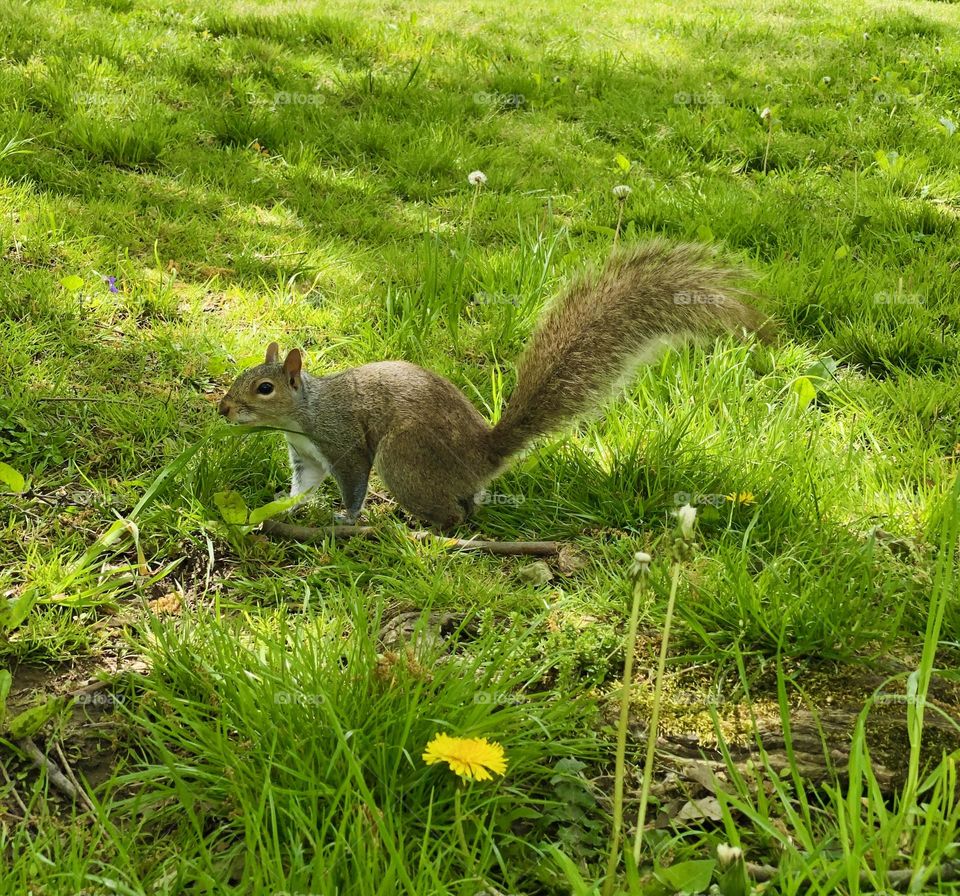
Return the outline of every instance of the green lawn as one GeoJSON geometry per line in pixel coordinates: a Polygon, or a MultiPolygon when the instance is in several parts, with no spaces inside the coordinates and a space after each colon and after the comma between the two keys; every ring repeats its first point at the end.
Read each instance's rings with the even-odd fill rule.
{"type": "MultiPolygon", "coordinates": [[[[626,840],[633,842],[656,665],[671,582],[672,512],[689,500],[699,507],[696,545],[681,560],[659,733],[667,739],[694,731],[726,772],[717,812],[681,817],[668,756],[658,758],[640,871],[622,865],[607,885],[623,893],[744,892],[714,861],[717,844],[741,845],[748,861],[777,870],[766,893],[889,893],[893,873],[914,871],[913,892],[958,892],[960,825],[960,600],[954,591],[960,415],[960,9],[941,2],[613,4],[297,3],[124,0],[0,0],[0,591],[0,690],[9,707],[0,729],[0,891],[15,894],[503,894],[600,892],[611,834],[616,721],[637,550],[654,556],[642,604],[626,754],[626,840]],[[561,539],[576,547],[544,568],[527,559],[458,554],[404,536],[413,527],[376,481],[364,517],[381,537],[309,546],[272,541],[225,525],[214,495],[235,490],[254,508],[288,485],[285,450],[277,433],[239,434],[219,421],[215,403],[239,370],[261,360],[268,341],[303,348],[312,373],[388,358],[408,359],[447,375],[492,419],[513,385],[513,364],[543,304],[576,273],[609,253],[621,213],[620,243],[654,236],[707,242],[749,275],[756,305],[783,324],[776,348],[730,342],[674,352],[642,371],[608,411],[533,449],[493,486],[495,498],[462,533],[506,540],[561,539]],[[785,771],[760,751],[748,775],[737,757],[754,742],[749,719],[843,705],[851,720],[826,780],[812,780],[786,738],[785,771]],[[436,732],[502,743],[506,775],[468,785],[420,756],[436,732]],[[73,805],[24,752],[24,733],[60,768],[72,769],[91,803],[73,805]],[[905,705],[880,744],[872,718],[905,705]],[[611,190],[620,183],[633,190],[621,209],[611,190]],[[479,168],[489,181],[475,190],[466,175],[479,168]],[[43,704],[34,725],[18,713],[43,704]]],[[[332,486],[294,518],[316,526],[329,522],[337,498],[332,486]]]]}

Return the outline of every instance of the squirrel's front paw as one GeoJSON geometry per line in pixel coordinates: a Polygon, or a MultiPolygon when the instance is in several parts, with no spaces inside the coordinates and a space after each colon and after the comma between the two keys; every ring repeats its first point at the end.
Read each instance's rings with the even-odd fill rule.
{"type": "Polygon", "coordinates": [[[347,510],[343,512],[334,513],[334,523],[338,525],[353,525],[356,521],[358,517],[358,514],[348,512],[347,510]]]}

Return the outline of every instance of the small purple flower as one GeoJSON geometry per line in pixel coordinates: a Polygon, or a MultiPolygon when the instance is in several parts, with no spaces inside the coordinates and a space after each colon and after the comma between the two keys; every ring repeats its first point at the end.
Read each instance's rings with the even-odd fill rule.
{"type": "Polygon", "coordinates": [[[108,285],[109,291],[112,293],[118,293],[119,291],[116,285],[116,276],[108,276],[104,278],[108,285]]]}

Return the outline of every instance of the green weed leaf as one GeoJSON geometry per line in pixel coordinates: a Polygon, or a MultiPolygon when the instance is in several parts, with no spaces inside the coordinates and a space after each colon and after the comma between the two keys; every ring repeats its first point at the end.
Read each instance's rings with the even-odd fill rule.
{"type": "Polygon", "coordinates": [[[82,288],[84,284],[84,282],[82,278],[76,275],[69,275],[60,281],[61,285],[66,289],[70,291],[75,292],[82,288]]]}
{"type": "Polygon", "coordinates": [[[0,484],[5,485],[8,491],[18,494],[22,493],[25,489],[26,481],[24,476],[18,471],[4,462],[0,462],[0,484]]]}
{"type": "Polygon", "coordinates": [[[48,721],[61,711],[64,705],[64,699],[60,697],[47,699],[45,702],[21,712],[10,720],[7,729],[12,736],[17,739],[30,737],[34,734],[48,721]]]}
{"type": "Polygon", "coordinates": [[[797,397],[799,409],[803,409],[809,406],[814,400],[817,394],[817,390],[808,376],[801,376],[791,384],[790,389],[797,397]]]}
{"type": "Polygon", "coordinates": [[[232,490],[220,491],[214,495],[214,501],[225,522],[231,525],[243,525],[247,523],[249,511],[242,497],[238,492],[232,490]]]}
{"type": "Polygon", "coordinates": [[[4,730],[4,723],[6,715],[6,700],[12,685],[12,674],[7,670],[0,670],[0,731],[4,730]]]}
{"type": "Polygon", "coordinates": [[[804,376],[815,382],[829,383],[834,381],[835,377],[835,372],[838,366],[837,362],[830,357],[826,357],[819,360],[808,368],[804,373],[804,376]]]}
{"type": "Polygon", "coordinates": [[[744,862],[742,858],[735,862],[721,874],[717,881],[717,888],[723,896],[750,896],[751,886],[744,862]]]}
{"type": "Polygon", "coordinates": [[[298,496],[278,499],[253,510],[249,514],[249,524],[253,526],[259,525],[263,521],[286,511],[299,503],[303,500],[303,494],[298,496]]]}
{"type": "Polygon", "coordinates": [[[9,632],[16,628],[24,622],[37,600],[37,593],[36,589],[30,589],[16,598],[10,599],[0,599],[0,632],[9,632]]]}
{"type": "Polygon", "coordinates": [[[680,891],[686,893],[697,893],[707,890],[710,885],[716,864],[716,860],[693,860],[676,863],[668,867],[661,868],[656,871],[656,877],[675,891],[680,891]]]}

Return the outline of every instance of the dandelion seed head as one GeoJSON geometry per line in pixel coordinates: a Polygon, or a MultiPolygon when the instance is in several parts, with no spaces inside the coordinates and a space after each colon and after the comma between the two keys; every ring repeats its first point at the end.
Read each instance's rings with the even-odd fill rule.
{"type": "Polygon", "coordinates": [[[483,171],[479,170],[476,170],[469,173],[467,178],[469,183],[474,186],[484,186],[487,182],[487,177],[483,171]]]}
{"type": "Polygon", "coordinates": [[[696,508],[688,503],[671,513],[677,517],[681,535],[685,540],[689,540],[693,538],[694,528],[697,512],[696,508]]]}
{"type": "Polygon", "coordinates": [[[725,867],[730,865],[743,859],[743,852],[741,848],[725,844],[718,844],[716,850],[718,860],[721,866],[725,867]]]}
{"type": "Polygon", "coordinates": [[[634,577],[639,577],[649,575],[649,569],[652,558],[650,554],[641,551],[634,554],[633,562],[631,566],[631,572],[634,577]]]}

